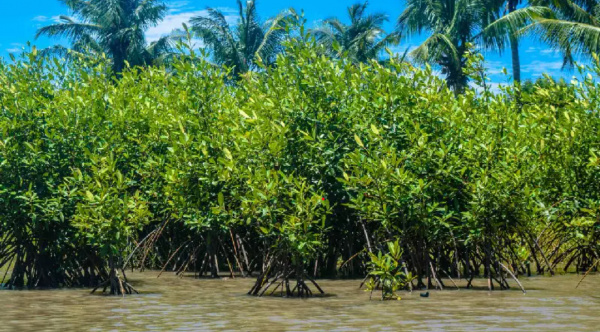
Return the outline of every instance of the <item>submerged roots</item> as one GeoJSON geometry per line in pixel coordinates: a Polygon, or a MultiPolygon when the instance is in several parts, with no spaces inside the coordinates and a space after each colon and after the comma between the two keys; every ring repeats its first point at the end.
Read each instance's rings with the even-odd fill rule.
{"type": "Polygon", "coordinates": [[[316,289],[320,294],[324,294],[324,292],[314,279],[310,278],[304,269],[300,267],[292,270],[288,269],[289,265],[276,264],[272,269],[270,265],[259,275],[254,285],[248,293],[250,295],[261,297],[265,295],[276,295],[278,292],[281,297],[298,297],[303,298],[312,297],[314,294],[313,290],[308,286],[305,280],[308,280],[316,289]],[[295,284],[292,289],[290,281],[295,284]]]}
{"type": "Polygon", "coordinates": [[[98,289],[102,288],[102,293],[110,295],[121,295],[121,296],[134,294],[140,294],[132,285],[128,283],[124,272],[122,269],[123,277],[119,275],[118,271],[112,269],[109,278],[94,288],[91,292],[91,294],[95,293],[98,289]]]}

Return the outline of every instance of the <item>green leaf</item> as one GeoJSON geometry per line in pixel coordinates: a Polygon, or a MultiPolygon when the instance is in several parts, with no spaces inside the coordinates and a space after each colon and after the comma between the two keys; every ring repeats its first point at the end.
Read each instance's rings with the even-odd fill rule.
{"type": "Polygon", "coordinates": [[[365,148],[365,147],[362,141],[359,136],[355,134],[354,137],[354,138],[356,142],[360,147],[365,148]]]}
{"type": "Polygon", "coordinates": [[[377,128],[374,124],[371,124],[371,129],[374,134],[379,136],[380,134],[379,130],[377,128]]]}
{"type": "Polygon", "coordinates": [[[249,115],[242,110],[239,110],[239,112],[243,117],[247,119],[251,118],[249,115]]]}
{"type": "Polygon", "coordinates": [[[226,158],[229,160],[232,160],[233,158],[231,153],[229,149],[225,148],[223,150],[226,158]]]}

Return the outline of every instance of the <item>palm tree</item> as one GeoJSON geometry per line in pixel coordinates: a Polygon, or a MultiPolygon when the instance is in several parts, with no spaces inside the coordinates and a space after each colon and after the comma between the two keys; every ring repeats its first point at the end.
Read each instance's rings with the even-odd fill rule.
{"type": "Polygon", "coordinates": [[[378,13],[367,15],[365,13],[368,6],[368,2],[364,2],[348,7],[348,16],[350,20],[350,24],[346,25],[336,18],[330,18],[325,20],[320,27],[312,30],[317,39],[328,51],[333,56],[338,56],[345,53],[351,59],[356,62],[366,62],[372,59],[376,59],[385,48],[391,45],[398,45],[400,38],[400,33],[394,32],[387,35],[382,25],[388,20],[388,16],[382,13],[378,13]]]}
{"type": "MultiPolygon", "coordinates": [[[[162,20],[168,8],[157,0],[61,0],[72,12],[74,17],[60,16],[60,22],[40,28],[36,34],[36,38],[43,35],[54,37],[66,37],[71,40],[71,50],[80,53],[91,51],[97,53],[106,53],[112,60],[114,73],[122,72],[128,62],[131,66],[141,66],[150,64],[163,58],[169,49],[169,37],[164,37],[155,42],[148,44],[145,38],[145,33],[148,28],[156,25],[162,20]]],[[[51,50],[64,53],[68,51],[65,47],[55,46],[51,50]]]]}
{"type": "Polygon", "coordinates": [[[468,79],[463,70],[466,63],[466,56],[469,50],[469,44],[474,41],[478,31],[480,31],[491,22],[495,20],[495,13],[500,5],[498,0],[407,0],[407,7],[398,19],[398,28],[410,34],[426,31],[431,34],[421,45],[411,52],[412,57],[419,62],[426,63],[432,63],[440,66],[442,74],[446,76],[448,86],[458,93],[462,92],[467,85],[468,79]]]}
{"type": "Polygon", "coordinates": [[[545,17],[551,16],[552,12],[549,8],[541,6],[534,6],[532,1],[529,2],[529,6],[518,10],[517,6],[523,2],[520,0],[506,0],[506,3],[502,7],[503,11],[498,15],[498,19],[488,25],[481,33],[482,40],[485,47],[501,51],[510,46],[511,52],[513,79],[515,83],[521,83],[521,71],[519,49],[519,38],[523,33],[523,29],[535,19],[545,17]]]}
{"type": "Polygon", "coordinates": [[[239,22],[235,28],[230,27],[226,17],[219,9],[207,8],[208,16],[201,16],[195,17],[190,20],[192,31],[203,40],[206,45],[213,51],[212,55],[216,64],[225,65],[231,68],[235,78],[249,71],[258,69],[261,62],[266,65],[273,64],[277,54],[282,50],[282,42],[286,32],[285,25],[294,20],[296,16],[293,10],[284,11],[275,17],[261,23],[258,16],[255,1],[248,0],[245,7],[241,0],[237,0],[239,11],[239,22]]]}
{"type": "Polygon", "coordinates": [[[538,37],[552,47],[562,52],[564,56],[564,66],[572,65],[574,60],[574,55],[582,55],[587,58],[593,53],[600,53],[600,5],[597,0],[532,0],[532,5],[543,8],[547,8],[548,12],[544,15],[532,16],[532,24],[523,28],[522,33],[530,33],[538,37]]]}
{"type": "MultiPolygon", "coordinates": [[[[520,84],[521,80],[521,74],[519,48],[519,41],[516,35],[516,31],[511,31],[509,38],[511,51],[511,55],[513,75],[513,81],[520,84]]],[[[505,13],[509,14],[517,10],[517,6],[521,3],[521,0],[507,0],[506,5],[506,9],[505,13]]]]}
{"type": "MultiPolygon", "coordinates": [[[[487,42],[487,46],[499,51],[503,51],[506,46],[504,42],[504,38],[507,38],[511,53],[513,80],[516,84],[521,82],[521,70],[519,50],[519,46],[518,31],[513,30],[503,31],[496,31],[496,33],[500,33],[500,36],[490,36],[488,31],[484,29],[488,34],[482,34],[484,38],[484,42],[487,42]],[[498,40],[501,35],[502,39],[502,43],[497,43],[498,40]]],[[[500,9],[501,13],[497,16],[502,17],[511,14],[517,10],[517,6],[521,4],[523,0],[506,0],[500,9]]]]}
{"type": "Polygon", "coordinates": [[[532,0],[529,7],[518,9],[494,22],[487,27],[484,32],[488,39],[498,45],[502,45],[505,41],[507,31],[517,31],[517,35],[531,34],[564,54],[564,65],[572,64],[574,55],[582,55],[588,58],[593,53],[600,53],[600,3],[596,0],[532,0]]]}

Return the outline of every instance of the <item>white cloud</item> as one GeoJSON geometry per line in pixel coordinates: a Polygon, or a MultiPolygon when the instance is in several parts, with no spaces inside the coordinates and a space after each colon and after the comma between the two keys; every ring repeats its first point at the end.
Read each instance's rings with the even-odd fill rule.
{"type": "Polygon", "coordinates": [[[504,68],[506,68],[506,64],[500,61],[485,61],[486,69],[486,74],[491,75],[498,75],[503,74],[504,68]]]}
{"type": "Polygon", "coordinates": [[[55,23],[59,23],[61,22],[60,15],[52,16],[50,17],[42,15],[41,15],[34,17],[32,20],[36,22],[40,22],[44,23],[49,22],[55,23]]]}
{"type": "Polygon", "coordinates": [[[560,53],[556,50],[552,49],[544,49],[539,51],[541,52],[539,53],[544,54],[556,54],[560,53]]]}
{"type": "Polygon", "coordinates": [[[177,13],[182,11],[188,9],[189,1],[171,1],[168,5],[169,14],[170,13],[177,13]]]}
{"type": "Polygon", "coordinates": [[[12,43],[10,48],[6,49],[7,52],[12,53],[20,53],[23,51],[24,45],[19,43],[12,43]]]}
{"type": "Polygon", "coordinates": [[[538,55],[549,56],[553,58],[558,58],[562,56],[560,52],[558,50],[551,48],[537,47],[532,47],[534,46],[527,48],[524,52],[533,56],[538,55]]]}
{"type": "Polygon", "coordinates": [[[529,73],[534,73],[538,75],[545,73],[553,74],[559,72],[563,67],[563,62],[561,61],[548,62],[536,60],[521,66],[522,72],[529,73]]]}
{"type": "Polygon", "coordinates": [[[390,50],[393,54],[401,56],[408,50],[409,52],[413,50],[415,48],[414,45],[406,44],[402,45],[398,45],[389,47],[390,50]]]}
{"type": "MultiPolygon", "coordinates": [[[[491,82],[486,82],[486,86],[489,92],[498,93],[502,92],[501,88],[506,86],[506,84],[505,83],[491,82]]],[[[477,92],[481,93],[484,92],[484,87],[476,85],[472,82],[469,82],[469,87],[474,88],[477,92]]]]}
{"type": "MultiPolygon", "coordinates": [[[[151,42],[160,39],[160,38],[169,34],[174,30],[181,29],[183,23],[188,23],[192,17],[205,16],[209,13],[205,10],[187,11],[182,11],[187,3],[186,1],[178,2],[180,7],[171,8],[169,13],[157,26],[149,28],[146,34],[147,39],[151,42]]],[[[234,9],[230,8],[217,8],[222,11],[228,23],[232,25],[238,21],[238,17],[234,9]]]]}
{"type": "Polygon", "coordinates": [[[487,85],[490,90],[491,91],[497,93],[501,92],[501,87],[503,87],[508,86],[504,83],[492,82],[488,82],[487,85]]]}

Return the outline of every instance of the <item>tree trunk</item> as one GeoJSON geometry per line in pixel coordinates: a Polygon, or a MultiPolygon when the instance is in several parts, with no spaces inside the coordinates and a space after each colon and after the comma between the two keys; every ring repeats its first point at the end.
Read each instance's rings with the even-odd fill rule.
{"type": "MultiPolygon", "coordinates": [[[[514,83],[521,83],[521,71],[520,64],[519,47],[519,43],[517,38],[514,32],[509,36],[511,50],[512,62],[513,79],[514,83]]],[[[514,12],[517,8],[518,0],[508,0],[508,12],[510,13],[514,12]]]]}
{"type": "Polygon", "coordinates": [[[217,254],[218,250],[216,240],[217,242],[217,236],[211,231],[210,231],[207,238],[207,244],[210,264],[210,268],[211,278],[219,278],[218,262],[217,258],[217,254]]]}
{"type": "Polygon", "coordinates": [[[519,48],[518,39],[513,35],[510,36],[510,41],[512,60],[513,79],[514,83],[521,83],[521,72],[520,63],[519,48]]]}

